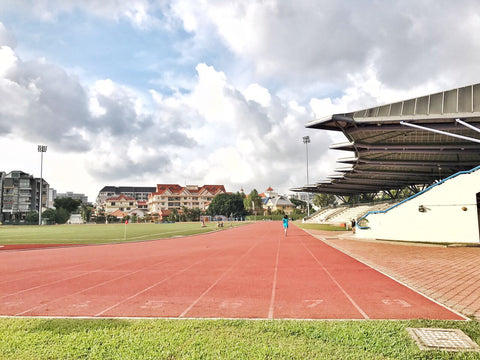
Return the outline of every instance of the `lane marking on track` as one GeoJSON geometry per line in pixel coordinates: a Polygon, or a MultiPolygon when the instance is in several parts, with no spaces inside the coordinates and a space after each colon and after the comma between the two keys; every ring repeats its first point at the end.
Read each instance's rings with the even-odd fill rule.
{"type": "MultiPolygon", "coordinates": [[[[327,242],[328,238],[321,236],[315,236],[310,234],[304,230],[308,234],[312,236],[324,244],[331,247],[352,258],[356,260],[370,268],[380,273],[412,291],[436,304],[450,312],[455,314],[464,320],[471,320],[460,312],[449,307],[437,300],[421,292],[414,287],[388,273],[378,265],[354,254],[340,247],[333,242],[327,242]]],[[[346,239],[339,236],[340,237],[330,238],[335,240],[340,239],[346,239]]]]}
{"type": "Polygon", "coordinates": [[[406,301],[402,299],[383,299],[382,302],[384,305],[391,306],[398,306],[406,308],[407,307],[411,307],[412,305],[406,301]]]}
{"type": "Polygon", "coordinates": [[[301,241],[302,244],[305,248],[331,279],[337,286],[346,297],[357,310],[365,319],[369,319],[370,318],[363,310],[354,300],[333,276],[323,264],[312,252],[304,243],[305,242],[301,241]]]}
{"type": "Polygon", "coordinates": [[[282,237],[279,237],[279,239],[277,244],[276,263],[275,261],[274,276],[273,281],[271,298],[270,303],[268,315],[268,319],[273,319],[274,313],[274,307],[276,292],[277,279],[278,269],[279,260],[280,242],[282,237]]]}
{"type": "MultiPolygon", "coordinates": [[[[0,296],[0,299],[5,298],[11,296],[18,295],[26,292],[53,285],[66,281],[72,280],[78,278],[91,274],[100,273],[106,271],[113,266],[116,267],[129,264],[133,261],[126,256],[122,258],[129,259],[123,262],[110,265],[94,270],[72,270],[76,268],[96,263],[96,260],[83,262],[70,266],[60,272],[64,273],[68,269],[69,272],[78,272],[79,274],[72,276],[56,280],[42,284],[16,291],[16,292],[0,296]]],[[[50,273],[57,273],[61,270],[49,270],[43,272],[50,273]]],[[[34,271],[39,274],[44,270],[34,271]]],[[[31,275],[24,277],[25,278],[31,278],[31,275]]],[[[14,281],[19,281],[23,279],[21,278],[14,281]]],[[[1,285],[5,282],[0,282],[1,285]]]]}
{"type": "Polygon", "coordinates": [[[138,296],[169,280],[172,278],[185,272],[196,265],[204,261],[217,254],[221,253],[221,251],[217,251],[211,255],[201,259],[191,264],[185,268],[177,271],[165,278],[130,296],[105,309],[102,311],[94,315],[96,317],[102,316],[103,314],[124,303],[138,296]]]}
{"type": "Polygon", "coordinates": [[[307,308],[312,308],[316,307],[322,303],[323,303],[324,300],[323,299],[320,299],[316,300],[303,300],[303,302],[307,308]]]}
{"type": "Polygon", "coordinates": [[[222,309],[231,309],[236,310],[243,306],[243,301],[239,300],[235,300],[229,301],[226,300],[222,302],[219,307],[222,309]]]}
{"type": "MultiPolygon", "coordinates": [[[[44,302],[39,305],[33,307],[19,313],[15,314],[15,316],[19,316],[34,310],[45,306],[46,305],[56,301],[80,294],[84,292],[119,280],[136,274],[154,266],[158,266],[160,264],[168,263],[168,260],[161,261],[162,262],[147,266],[137,270],[133,271],[127,273],[113,278],[102,282],[97,283],[93,285],[79,290],[50,300],[51,301],[44,302]]],[[[102,269],[83,274],[85,275],[102,271],[102,269]]],[[[132,261],[126,262],[128,263],[132,261]]]]}
{"type": "Polygon", "coordinates": [[[148,300],[143,304],[145,305],[141,305],[140,308],[145,309],[157,309],[162,308],[169,302],[166,300],[148,300]]]}
{"type": "Polygon", "coordinates": [[[233,268],[251,252],[258,244],[258,242],[251,246],[248,250],[245,254],[244,254],[227,269],[222,275],[203,292],[196,300],[179,315],[180,318],[183,318],[205,295],[223,279],[233,268]]]}

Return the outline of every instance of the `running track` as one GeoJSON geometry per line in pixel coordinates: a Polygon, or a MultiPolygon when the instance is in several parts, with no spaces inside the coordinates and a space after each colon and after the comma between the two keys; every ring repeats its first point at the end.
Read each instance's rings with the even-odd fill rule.
{"type": "Polygon", "coordinates": [[[123,244],[100,245],[0,252],[0,315],[11,316],[131,317],[217,318],[298,319],[406,319],[419,318],[465,320],[464,318],[331,247],[294,226],[290,227],[288,236],[284,237],[281,222],[260,222],[254,224],[203,235],[180,238],[123,244]]]}

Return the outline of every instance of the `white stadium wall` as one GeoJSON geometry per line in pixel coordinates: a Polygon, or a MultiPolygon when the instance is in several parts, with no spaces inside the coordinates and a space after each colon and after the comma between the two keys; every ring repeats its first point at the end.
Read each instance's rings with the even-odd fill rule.
{"type": "Polygon", "coordinates": [[[369,238],[390,240],[443,243],[480,243],[479,230],[479,210],[477,210],[477,193],[480,193],[480,166],[470,171],[458,173],[383,212],[371,213],[367,214],[365,218],[368,222],[364,224],[360,221],[356,233],[357,238],[369,238]]]}

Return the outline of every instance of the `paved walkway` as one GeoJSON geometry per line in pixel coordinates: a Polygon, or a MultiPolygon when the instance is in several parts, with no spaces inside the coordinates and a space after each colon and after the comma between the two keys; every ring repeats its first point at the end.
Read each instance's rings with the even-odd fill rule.
{"type": "Polygon", "coordinates": [[[469,317],[480,320],[480,247],[449,247],[437,245],[428,245],[370,240],[363,240],[354,238],[351,232],[335,232],[308,230],[306,231],[330,245],[390,276],[425,295],[469,317]]]}

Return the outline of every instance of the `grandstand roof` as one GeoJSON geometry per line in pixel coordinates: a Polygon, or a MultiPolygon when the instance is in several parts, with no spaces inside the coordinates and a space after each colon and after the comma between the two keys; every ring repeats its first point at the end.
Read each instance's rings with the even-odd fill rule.
{"type": "Polygon", "coordinates": [[[326,180],[291,190],[299,191],[348,195],[363,193],[373,193],[383,190],[399,189],[407,186],[429,184],[460,171],[470,169],[480,164],[480,83],[469,86],[348,113],[336,114],[319,119],[306,124],[307,128],[323,130],[341,131],[346,137],[348,142],[332,145],[331,149],[350,151],[354,155],[336,160],[341,166],[326,180]]]}

